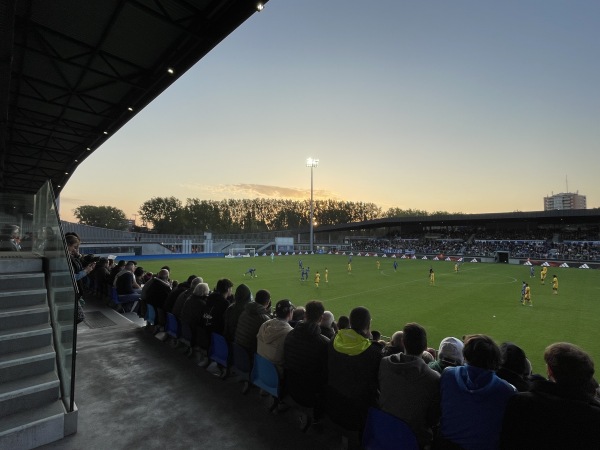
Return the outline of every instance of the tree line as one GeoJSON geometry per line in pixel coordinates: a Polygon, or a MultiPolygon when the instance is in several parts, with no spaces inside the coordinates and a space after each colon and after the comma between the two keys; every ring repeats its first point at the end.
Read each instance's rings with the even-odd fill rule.
{"type": "MultiPolygon", "coordinates": [[[[299,229],[308,227],[310,223],[310,200],[299,201],[287,199],[245,199],[203,200],[192,198],[187,198],[185,206],[178,198],[172,197],[155,197],[143,203],[139,208],[138,213],[143,223],[157,233],[172,234],[199,234],[208,231],[219,234],[249,233],[299,229]]],[[[427,216],[446,215],[450,213],[443,211],[429,213],[424,210],[392,208],[385,211],[373,203],[328,200],[313,201],[313,216],[315,225],[333,225],[391,217],[427,216]]],[[[111,206],[101,206],[83,205],[74,209],[73,213],[80,224],[120,230],[129,230],[129,224],[123,211],[111,206]]]]}

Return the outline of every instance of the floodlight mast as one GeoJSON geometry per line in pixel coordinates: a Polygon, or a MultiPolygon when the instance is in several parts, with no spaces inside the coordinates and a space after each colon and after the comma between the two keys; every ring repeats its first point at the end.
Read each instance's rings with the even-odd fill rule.
{"type": "Polygon", "coordinates": [[[306,166],[311,168],[311,187],[310,210],[310,252],[313,253],[314,231],[314,217],[313,194],[313,169],[319,165],[319,159],[315,159],[309,156],[306,161],[306,166]]]}

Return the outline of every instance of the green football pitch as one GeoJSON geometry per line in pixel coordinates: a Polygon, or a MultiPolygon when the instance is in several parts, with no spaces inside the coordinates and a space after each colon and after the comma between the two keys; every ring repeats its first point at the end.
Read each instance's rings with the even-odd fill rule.
{"type": "Polygon", "coordinates": [[[510,341],[522,347],[531,361],[535,372],[544,373],[543,350],[552,342],[565,341],[579,345],[598,362],[600,355],[600,271],[571,268],[549,268],[545,285],[541,284],[539,277],[540,267],[535,267],[535,278],[530,278],[529,266],[464,262],[456,274],[453,262],[416,260],[353,256],[351,274],[347,269],[348,255],[295,255],[288,256],[241,258],[153,260],[139,262],[145,269],[154,272],[164,265],[171,267],[171,279],[183,281],[191,274],[199,275],[213,288],[219,278],[229,278],[236,286],[244,282],[254,294],[258,289],[268,289],[274,301],[288,297],[295,305],[304,305],[310,300],[320,300],[335,316],[346,315],[356,306],[366,306],[372,314],[372,328],[389,337],[408,322],[418,322],[427,329],[429,346],[437,348],[441,339],[447,336],[461,337],[467,334],[482,333],[490,335],[498,343],[510,341]],[[533,307],[521,306],[520,299],[522,280],[530,284],[533,307]],[[299,259],[311,269],[308,281],[300,281],[299,259]],[[560,281],[558,295],[552,295],[551,279],[555,273],[560,281]],[[318,270],[322,276],[320,286],[315,288],[314,275],[318,270]],[[435,286],[429,283],[429,267],[435,271],[435,286]],[[256,278],[244,274],[249,267],[256,268],[256,278]],[[393,268],[393,261],[399,262],[397,272],[393,268]],[[328,271],[328,282],[324,282],[326,267],[328,271]]]}

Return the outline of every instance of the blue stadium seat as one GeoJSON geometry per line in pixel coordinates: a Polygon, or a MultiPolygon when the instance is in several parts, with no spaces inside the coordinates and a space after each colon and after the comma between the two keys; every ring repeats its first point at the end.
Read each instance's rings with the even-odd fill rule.
{"type": "Polygon", "coordinates": [[[234,342],[232,343],[232,347],[233,365],[236,372],[241,376],[241,380],[244,384],[242,391],[245,395],[248,391],[250,384],[250,376],[252,369],[253,356],[247,349],[234,342]]]}
{"type": "Polygon", "coordinates": [[[211,341],[208,355],[209,359],[217,363],[226,368],[228,367],[229,352],[229,348],[226,339],[222,335],[213,332],[211,335],[211,341]]]}
{"type": "Polygon", "coordinates": [[[272,362],[256,353],[254,355],[254,362],[251,374],[251,383],[258,387],[272,396],[274,400],[270,408],[272,412],[278,405],[280,401],[281,389],[279,374],[275,366],[272,362]]]}
{"type": "Polygon", "coordinates": [[[362,445],[365,450],[419,450],[419,446],[415,435],[411,429],[405,422],[400,419],[377,408],[369,408],[366,424],[363,432],[362,445]]]}
{"type": "Polygon", "coordinates": [[[166,313],[166,328],[165,330],[167,334],[175,339],[179,339],[181,332],[180,321],[176,317],[176,316],[171,313],[166,313]]]}
{"type": "Polygon", "coordinates": [[[146,321],[148,325],[154,325],[156,320],[156,313],[155,309],[152,305],[148,304],[147,303],[146,310],[145,321],[146,321]]]}

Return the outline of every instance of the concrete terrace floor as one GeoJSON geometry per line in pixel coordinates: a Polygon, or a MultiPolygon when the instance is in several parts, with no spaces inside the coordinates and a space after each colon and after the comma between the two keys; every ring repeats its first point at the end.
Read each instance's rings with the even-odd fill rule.
{"type": "Polygon", "coordinates": [[[130,313],[122,315],[109,308],[87,303],[85,312],[98,311],[116,324],[101,328],[90,328],[85,323],[79,324],[77,349],[75,402],[78,408],[78,433],[39,448],[44,449],[155,449],[261,449],[309,449],[313,450],[342,448],[342,437],[338,430],[326,421],[320,429],[313,427],[305,433],[300,432],[299,413],[293,408],[280,415],[268,412],[268,397],[260,397],[255,387],[246,395],[241,394],[241,384],[235,379],[221,380],[209,373],[168,343],[161,342],[143,327],[143,321],[130,313]]]}

